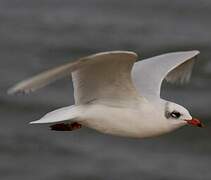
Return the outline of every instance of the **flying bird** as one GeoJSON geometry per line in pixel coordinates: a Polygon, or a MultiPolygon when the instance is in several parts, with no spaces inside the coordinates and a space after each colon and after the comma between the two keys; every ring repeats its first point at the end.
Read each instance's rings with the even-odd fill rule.
{"type": "Polygon", "coordinates": [[[70,106],[61,108],[48,113],[39,120],[31,122],[31,124],[39,124],[48,123],[52,130],[61,131],[69,131],[80,128],[84,126],[91,128],[103,133],[127,137],[143,138],[156,136],[170,132],[186,125],[190,125],[198,127],[202,127],[203,125],[200,120],[192,117],[187,109],[182,106],[172,102],[162,99],[160,95],[161,86],[164,79],[170,82],[187,82],[190,78],[193,64],[200,51],[195,51],[174,52],[161,55],[139,61],[137,61],[138,57],[136,53],[129,51],[113,51],[94,54],[44,72],[34,77],[28,79],[17,84],[8,90],[8,94],[25,93],[29,93],[39,89],[53,82],[66,76],[72,76],[72,80],[74,89],[74,96],[75,104],[70,106]]]}

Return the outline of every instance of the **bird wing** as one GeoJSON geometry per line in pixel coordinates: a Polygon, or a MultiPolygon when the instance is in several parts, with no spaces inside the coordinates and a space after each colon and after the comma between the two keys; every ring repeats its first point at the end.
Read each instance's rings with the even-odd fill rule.
{"type": "Polygon", "coordinates": [[[141,94],[149,99],[150,98],[160,98],[160,92],[161,86],[163,79],[165,79],[169,82],[173,82],[178,81],[183,82],[181,83],[188,81],[190,78],[195,58],[199,53],[199,51],[188,51],[184,52],[179,52],[169,53],[142,60],[135,63],[132,70],[132,78],[134,82],[134,84],[136,88],[141,94]]]}
{"type": "Polygon", "coordinates": [[[110,52],[100,53],[82,58],[78,60],[42,73],[36,76],[21,82],[17,84],[8,91],[9,94],[12,94],[20,92],[26,93],[34,91],[47,85],[65,76],[72,74],[72,78],[74,87],[74,95],[76,104],[85,103],[100,98],[108,98],[113,99],[124,98],[131,99],[137,97],[137,92],[132,82],[131,74],[131,70],[133,65],[137,58],[137,56],[134,52],[124,51],[112,51],[110,52]]]}

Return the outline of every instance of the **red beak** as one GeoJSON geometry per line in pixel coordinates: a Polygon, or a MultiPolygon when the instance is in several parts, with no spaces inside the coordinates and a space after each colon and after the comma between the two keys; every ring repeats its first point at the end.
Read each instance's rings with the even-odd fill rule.
{"type": "Polygon", "coordinates": [[[201,121],[195,118],[190,119],[192,120],[184,120],[190,125],[200,127],[205,127],[201,122],[201,121]]]}

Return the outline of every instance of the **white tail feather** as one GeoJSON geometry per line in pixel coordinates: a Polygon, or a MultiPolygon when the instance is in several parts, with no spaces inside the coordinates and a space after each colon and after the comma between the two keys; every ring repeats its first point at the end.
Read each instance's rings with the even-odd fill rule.
{"type": "Polygon", "coordinates": [[[64,107],[53,111],[48,113],[43,117],[40,119],[36,121],[30,122],[30,124],[37,124],[52,123],[65,121],[78,120],[80,119],[80,115],[82,114],[82,108],[81,106],[77,106],[73,105],[73,106],[64,107]]]}

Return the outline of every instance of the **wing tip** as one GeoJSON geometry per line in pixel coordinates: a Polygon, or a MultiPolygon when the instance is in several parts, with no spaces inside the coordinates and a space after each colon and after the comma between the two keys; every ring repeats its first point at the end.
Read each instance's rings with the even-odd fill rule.
{"type": "Polygon", "coordinates": [[[192,51],[188,51],[186,52],[193,54],[191,55],[196,56],[201,53],[200,52],[199,50],[190,50],[192,51]]]}
{"type": "Polygon", "coordinates": [[[14,88],[12,88],[14,87],[10,88],[7,90],[7,94],[10,95],[16,94],[14,93],[16,92],[14,88]]]}
{"type": "Polygon", "coordinates": [[[12,87],[7,90],[7,94],[9,95],[24,94],[25,94],[25,95],[30,93],[34,90],[32,89],[28,89],[21,87],[18,86],[20,85],[16,85],[12,87]]]}
{"type": "Polygon", "coordinates": [[[154,58],[158,57],[161,56],[159,57],[168,56],[166,57],[170,56],[171,57],[173,55],[178,57],[176,58],[183,59],[188,59],[186,60],[191,59],[197,57],[200,53],[200,51],[198,50],[191,50],[187,51],[183,51],[171,52],[164,54],[158,55],[160,56],[155,56],[154,58]]]}
{"type": "Polygon", "coordinates": [[[31,125],[32,124],[36,124],[36,121],[33,121],[28,123],[31,125]]]}
{"type": "Polygon", "coordinates": [[[48,122],[40,120],[35,120],[37,121],[33,121],[29,123],[30,125],[37,124],[45,124],[50,123],[52,122],[48,122]]]}
{"type": "Polygon", "coordinates": [[[23,91],[15,85],[16,86],[13,86],[7,90],[7,94],[10,95],[12,95],[17,94],[22,92],[24,95],[24,91],[23,91]]]}
{"type": "Polygon", "coordinates": [[[198,56],[196,55],[200,54],[200,51],[198,50],[187,50],[189,51],[184,51],[172,52],[168,54],[182,54],[192,57],[198,56]]]}

